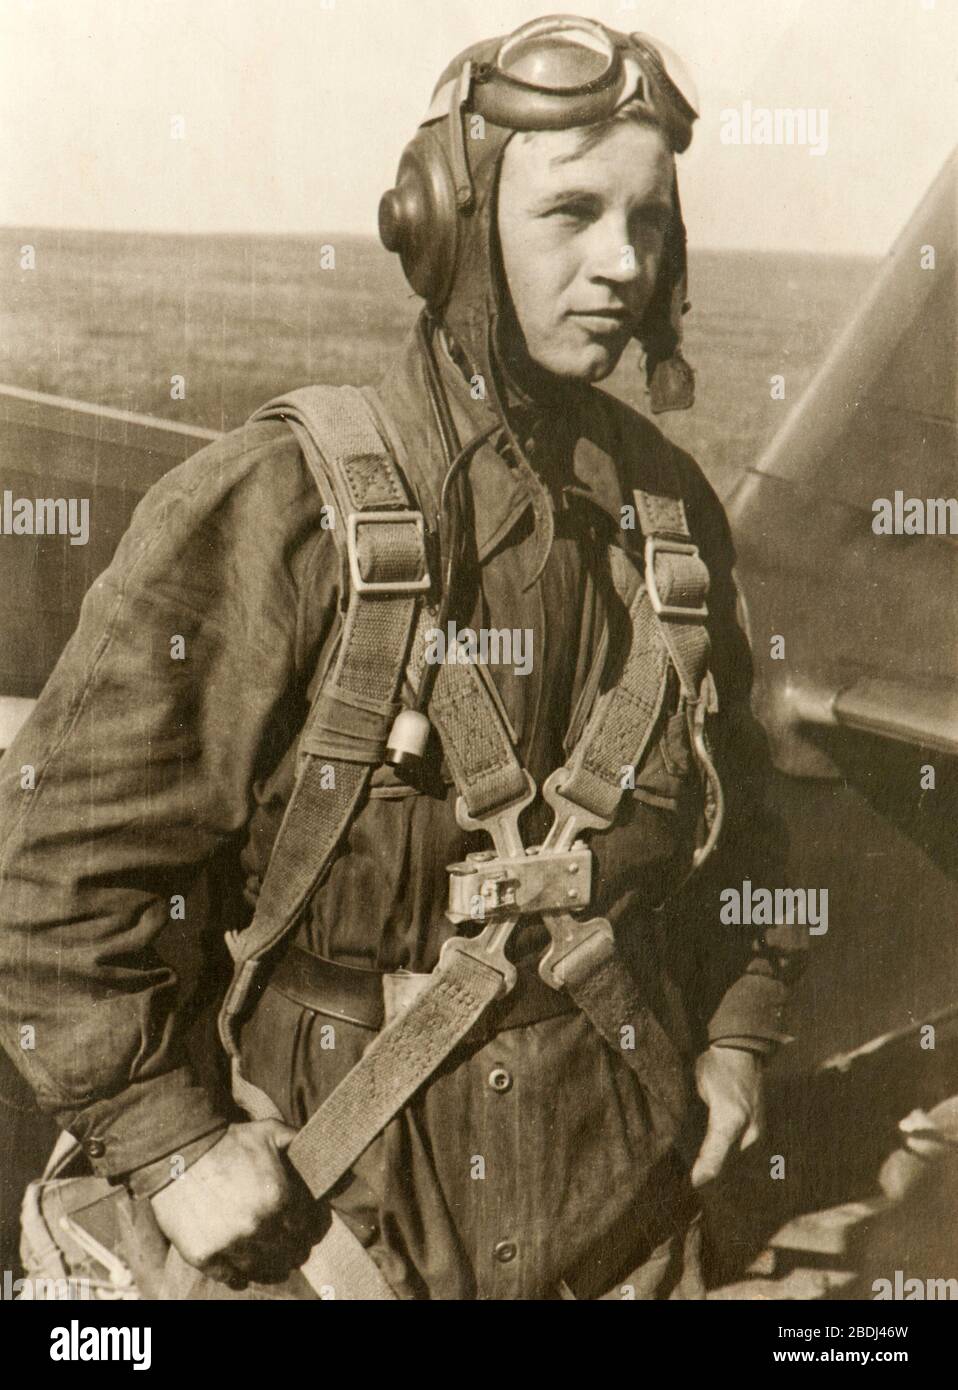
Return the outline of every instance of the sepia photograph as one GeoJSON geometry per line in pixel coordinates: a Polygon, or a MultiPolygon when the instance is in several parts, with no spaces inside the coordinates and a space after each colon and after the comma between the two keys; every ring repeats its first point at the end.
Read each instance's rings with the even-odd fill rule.
{"type": "Polygon", "coordinates": [[[0,1299],[51,1304],[40,1360],[168,1365],[195,1302],[698,1302],[669,1326],[694,1341],[732,1303],[762,1330],[760,1369],[788,1362],[917,1363],[942,1314],[913,1305],[958,1300],[958,5],[954,0],[602,0],[572,14],[524,0],[0,0],[0,107],[8,135],[0,215],[0,1299]]]}

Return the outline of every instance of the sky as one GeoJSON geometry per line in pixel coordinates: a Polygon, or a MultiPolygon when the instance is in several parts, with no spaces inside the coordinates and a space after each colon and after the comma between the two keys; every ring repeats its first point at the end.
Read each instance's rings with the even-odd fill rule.
{"type": "MultiPolygon", "coordinates": [[[[392,184],[401,149],[423,115],[438,73],[459,49],[550,11],[549,0],[0,0],[0,116],[8,143],[0,179],[0,224],[186,232],[375,233],[379,196],[392,184]]],[[[589,0],[582,12],[619,29],[642,29],[680,52],[698,84],[702,113],[690,151],[678,161],[683,204],[693,246],[884,253],[948,154],[958,130],[958,0],[589,0]],[[827,112],[827,146],[820,156],[805,146],[724,143],[745,103],[757,108],[815,111],[818,131],[827,112]]]]}

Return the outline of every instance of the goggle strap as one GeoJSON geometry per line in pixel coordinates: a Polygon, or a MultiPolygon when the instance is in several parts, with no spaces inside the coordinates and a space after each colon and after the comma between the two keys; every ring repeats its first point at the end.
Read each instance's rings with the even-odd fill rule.
{"type": "MultiPolygon", "coordinates": [[[[450,147],[457,198],[460,207],[470,207],[474,193],[466,154],[463,109],[470,104],[475,76],[475,66],[470,60],[465,63],[459,76],[451,79],[437,90],[419,126],[425,126],[443,118],[450,120],[450,147]]],[[[623,80],[613,110],[617,110],[628,101],[637,100],[658,117],[650,101],[646,76],[638,60],[627,53],[623,58],[622,71],[623,80]]]]}
{"type": "Polygon", "coordinates": [[[457,205],[462,212],[470,210],[474,202],[474,189],[466,151],[463,113],[470,100],[474,71],[472,60],[466,60],[458,79],[449,84],[452,89],[448,95],[449,147],[457,205]]]}

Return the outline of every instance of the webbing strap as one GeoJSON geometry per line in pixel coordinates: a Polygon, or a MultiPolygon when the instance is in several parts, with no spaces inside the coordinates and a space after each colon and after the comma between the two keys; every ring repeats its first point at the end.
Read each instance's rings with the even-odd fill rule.
{"type": "MultiPolygon", "coordinates": [[[[618,547],[610,547],[610,569],[616,591],[629,608],[631,641],[618,682],[600,696],[566,765],[553,776],[563,801],[610,822],[624,793],[623,767],[640,766],[660,716],[667,689],[669,652],[664,644],[646,584],[638,582],[634,566],[618,547]]],[[[649,1006],[626,961],[597,932],[553,966],[555,976],[612,1051],[633,1070],[650,1100],[662,1111],[659,1121],[665,1144],[680,1124],[688,1090],[681,1057],[649,1006]]]]}
{"type": "MultiPolygon", "coordinates": [[[[498,808],[512,804],[526,793],[528,785],[526,775],[516,755],[506,721],[481,667],[474,663],[456,661],[454,651],[442,665],[437,675],[429,704],[429,717],[436,728],[457,788],[471,816],[479,818],[498,808]]],[[[420,622],[414,639],[407,675],[413,689],[419,688],[424,670],[430,624],[427,614],[420,622]]]]}
{"type": "Polygon", "coordinates": [[[397,697],[407,658],[426,561],[420,516],[407,510],[409,503],[402,479],[363,394],[350,388],[310,387],[268,404],[253,419],[283,418],[293,427],[322,496],[333,500],[335,527],[351,516],[355,555],[350,557],[362,583],[350,586],[349,601],[333,672],[316,697],[299,744],[300,762],[296,781],[275,842],[252,922],[242,934],[227,939],[238,968],[220,1014],[220,1033],[227,1050],[234,1055],[233,1021],[242,1008],[259,960],[285,936],[331,862],[364,793],[372,768],[381,762],[389,729],[400,707],[397,697]],[[382,583],[406,587],[371,594],[362,586],[382,583]]]}
{"type": "Polygon", "coordinates": [[[708,742],[705,716],[718,712],[716,685],[708,669],[710,641],[705,622],[708,615],[705,601],[709,585],[708,571],[691,539],[683,502],[679,496],[659,497],[637,489],[633,494],[645,538],[646,580],[662,639],[666,644],[684,696],[692,746],[703,777],[706,841],[696,849],[689,875],[699,870],[717,843],[724,817],[724,795],[708,742]]]}
{"type": "Polygon", "coordinates": [[[360,1059],[300,1131],[289,1147],[288,1155],[315,1197],[322,1197],[349,1170],[362,1153],[464,1038],[501,991],[502,977],[467,954],[457,952],[445,957],[415,1001],[376,1036],[360,1059]]]}
{"type": "MultiPolygon", "coordinates": [[[[357,764],[334,765],[335,787],[329,786],[320,759],[310,756],[304,759],[279,829],[252,921],[243,933],[231,939],[230,948],[240,970],[251,967],[283,937],[323,873],[347,827],[368,780],[370,768],[357,764]]],[[[227,999],[224,1013],[230,1018],[241,1010],[243,999],[227,999]]]]}
{"type": "Polygon", "coordinates": [[[284,420],[293,431],[322,495],[333,494],[337,527],[343,528],[351,511],[403,510],[410,505],[403,479],[383,439],[364,392],[352,387],[310,386],[268,402],[251,416],[251,421],[284,420]]]}
{"type": "MultiPolygon", "coordinates": [[[[582,734],[558,780],[563,797],[593,814],[611,820],[624,792],[623,768],[640,765],[663,706],[667,684],[668,656],[644,585],[638,586],[629,609],[632,638],[620,678],[613,687],[600,696],[582,734]]],[[[613,579],[620,595],[627,593],[635,572],[616,547],[610,553],[613,579]]]]}
{"type": "Polygon", "coordinates": [[[364,394],[355,388],[308,387],[271,402],[255,413],[252,420],[283,419],[292,428],[322,497],[333,497],[332,530],[348,552],[353,581],[336,667],[315,701],[299,747],[303,754],[375,765],[382,761],[389,730],[400,707],[396,699],[419,595],[428,583],[422,516],[411,510],[405,484],[364,394]]]}
{"type": "Polygon", "coordinates": [[[661,636],[667,646],[686,700],[697,703],[708,663],[709,639],[705,623],[707,612],[705,601],[709,585],[708,571],[691,539],[684,506],[680,497],[659,496],[636,488],[632,493],[646,544],[646,583],[661,636]]]}
{"type": "MultiPolygon", "coordinates": [[[[469,1033],[502,990],[503,976],[464,951],[444,955],[417,999],[375,1037],[360,1059],[310,1118],[290,1146],[287,1155],[317,1199],[327,1193],[469,1033]]],[[[443,743],[458,785],[470,788],[471,801],[480,811],[514,801],[529,785],[478,669],[472,664],[444,664],[437,677],[429,712],[438,728],[456,731],[455,743],[443,743]],[[462,735],[468,724],[474,733],[462,735]]],[[[425,608],[419,616],[408,670],[414,689],[422,673],[429,630],[436,614],[425,608]]]]}
{"type": "MultiPolygon", "coordinates": [[[[372,1258],[346,1224],[334,1210],[330,1209],[330,1224],[323,1236],[312,1248],[300,1271],[321,1298],[329,1297],[329,1290],[337,1301],[378,1301],[393,1300],[397,1297],[372,1258]]],[[[234,1057],[232,1068],[232,1088],[234,1099],[254,1120],[272,1118],[283,1119],[281,1112],[266,1093],[243,1078],[234,1057]]]]}
{"type": "Polygon", "coordinates": [[[644,999],[632,973],[621,956],[613,952],[594,959],[572,955],[558,965],[556,971],[574,1001],[615,1054],[623,1059],[637,1075],[644,1089],[659,1105],[667,1118],[678,1124],[687,1098],[688,1087],[680,1055],[644,999]]]}

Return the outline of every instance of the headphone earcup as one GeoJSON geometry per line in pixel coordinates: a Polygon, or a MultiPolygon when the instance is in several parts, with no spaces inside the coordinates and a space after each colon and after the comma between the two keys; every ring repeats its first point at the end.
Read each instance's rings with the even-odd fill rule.
{"type": "Polygon", "coordinates": [[[451,290],[455,273],[458,244],[458,215],[452,171],[441,143],[430,127],[423,127],[407,146],[400,161],[395,187],[384,194],[379,205],[379,231],[381,240],[387,250],[398,253],[406,277],[413,290],[433,309],[441,309],[451,290]]]}

